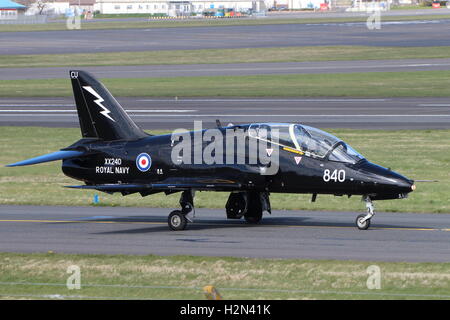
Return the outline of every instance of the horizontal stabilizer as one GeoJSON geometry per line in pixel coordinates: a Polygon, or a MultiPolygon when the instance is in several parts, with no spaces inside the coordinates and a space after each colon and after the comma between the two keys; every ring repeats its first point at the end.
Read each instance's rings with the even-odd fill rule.
{"type": "Polygon", "coordinates": [[[54,161],[67,159],[80,156],[84,154],[84,152],[76,151],[69,151],[65,150],[63,151],[59,151],[44,155],[29,159],[18,162],[12,164],[6,165],[6,167],[10,167],[23,166],[36,164],[54,161]]]}

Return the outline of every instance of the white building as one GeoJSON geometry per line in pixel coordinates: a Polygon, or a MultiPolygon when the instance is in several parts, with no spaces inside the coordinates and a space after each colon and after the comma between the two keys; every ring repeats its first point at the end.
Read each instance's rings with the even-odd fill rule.
{"type": "Polygon", "coordinates": [[[13,20],[17,19],[18,14],[18,10],[23,11],[26,7],[22,5],[9,0],[0,0],[0,19],[5,20],[13,20]]]}
{"type": "Polygon", "coordinates": [[[95,0],[42,0],[40,1],[36,1],[30,5],[26,13],[28,15],[34,15],[39,14],[42,9],[42,14],[66,14],[70,10],[78,10],[87,12],[89,11],[93,12],[95,3],[95,0]],[[40,8],[41,5],[44,8],[40,8]]]}
{"type": "Polygon", "coordinates": [[[209,1],[195,0],[187,1],[165,0],[97,0],[93,10],[99,11],[104,14],[134,13],[157,14],[163,14],[170,15],[171,12],[176,11],[182,13],[187,13],[194,12],[199,13],[209,9],[217,9],[221,8],[226,9],[233,9],[236,11],[246,11],[250,9],[254,10],[261,1],[245,0],[229,0],[209,1]]]}

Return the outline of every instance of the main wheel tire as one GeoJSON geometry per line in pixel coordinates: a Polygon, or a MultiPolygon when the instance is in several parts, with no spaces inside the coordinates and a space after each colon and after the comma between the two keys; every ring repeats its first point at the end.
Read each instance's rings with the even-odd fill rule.
{"type": "Polygon", "coordinates": [[[242,214],[241,214],[235,210],[229,209],[227,207],[226,211],[227,219],[240,219],[242,218],[242,214]]]}
{"type": "Polygon", "coordinates": [[[183,213],[179,210],[174,210],[169,214],[168,219],[168,224],[171,229],[175,231],[178,231],[186,229],[187,225],[187,219],[183,213]]]}
{"type": "Polygon", "coordinates": [[[362,215],[358,215],[358,216],[356,219],[356,225],[359,230],[366,230],[370,227],[370,223],[371,219],[370,218],[363,221],[363,219],[367,216],[364,214],[360,214],[362,215]]]}
{"type": "Polygon", "coordinates": [[[246,201],[247,197],[245,193],[243,192],[239,192],[241,193],[230,193],[230,195],[228,199],[225,207],[227,216],[227,219],[238,219],[242,218],[243,215],[246,208],[246,201]]]}
{"type": "Polygon", "coordinates": [[[262,218],[263,213],[262,206],[260,198],[260,194],[257,192],[253,192],[249,194],[248,202],[249,200],[247,211],[244,216],[246,222],[252,224],[256,224],[260,222],[262,218]]]}

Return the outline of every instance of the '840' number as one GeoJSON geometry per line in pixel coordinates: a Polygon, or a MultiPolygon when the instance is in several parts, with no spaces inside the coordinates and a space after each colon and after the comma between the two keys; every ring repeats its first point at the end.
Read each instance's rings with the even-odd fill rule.
{"type": "Polygon", "coordinates": [[[345,180],[345,176],[346,174],[344,170],[338,170],[336,169],[331,172],[329,169],[325,169],[327,170],[324,170],[323,179],[326,182],[332,181],[337,182],[344,182],[345,180]]]}

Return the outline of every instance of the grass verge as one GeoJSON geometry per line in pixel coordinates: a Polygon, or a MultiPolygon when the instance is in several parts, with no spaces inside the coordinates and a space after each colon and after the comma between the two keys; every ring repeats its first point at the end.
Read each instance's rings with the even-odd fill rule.
{"type": "MultiPolygon", "coordinates": [[[[161,97],[224,96],[258,97],[269,96],[333,96],[340,97],[344,96],[361,97],[446,97],[450,96],[450,71],[418,71],[416,72],[388,72],[354,73],[310,74],[244,76],[210,76],[188,77],[154,78],[140,78],[120,79],[116,78],[104,79],[103,82],[115,96],[157,96],[161,97]]],[[[35,80],[0,80],[0,97],[7,97],[18,96],[22,97],[67,96],[73,95],[69,80],[57,79],[35,80]]]]}
{"type": "Polygon", "coordinates": [[[148,256],[40,254],[0,253],[0,297],[16,299],[20,297],[36,299],[93,299],[97,298],[162,299],[205,299],[201,288],[206,285],[214,285],[225,299],[419,299],[450,299],[448,289],[450,285],[450,263],[407,263],[293,260],[176,256],[170,257],[148,256]],[[66,283],[68,277],[67,268],[73,265],[79,266],[81,271],[81,290],[67,290],[66,283]],[[366,269],[371,265],[377,265],[381,272],[381,290],[369,290],[366,283],[369,276],[366,269]]]}
{"type": "Polygon", "coordinates": [[[33,67],[68,67],[91,66],[132,65],[196,64],[258,63],[265,62],[286,62],[362,60],[399,59],[423,59],[450,58],[450,47],[380,47],[358,46],[322,46],[308,47],[299,47],[257,48],[227,49],[176,50],[134,52],[121,52],[81,54],[47,54],[25,55],[0,55],[0,68],[33,67]]]}
{"type": "MultiPolygon", "coordinates": [[[[416,180],[440,180],[435,183],[419,183],[416,191],[412,193],[408,199],[400,200],[376,201],[377,211],[405,212],[450,213],[450,144],[450,130],[391,131],[336,129],[330,131],[354,147],[370,160],[416,180]]],[[[2,165],[58,150],[67,146],[80,138],[79,129],[67,129],[32,127],[0,127],[0,143],[3,147],[0,156],[0,204],[17,205],[23,204],[32,205],[91,205],[95,192],[65,189],[65,185],[75,185],[81,183],[62,175],[60,161],[28,167],[6,168],[2,165]]],[[[271,194],[272,209],[303,210],[348,210],[361,211],[365,208],[358,197],[349,198],[319,195],[316,203],[310,203],[310,195],[284,194],[271,194]]],[[[178,206],[179,194],[170,195],[158,194],[143,198],[139,195],[128,196],[100,194],[100,204],[106,206],[141,206],[173,208],[178,206]]],[[[195,202],[197,208],[224,208],[229,193],[197,192],[195,202]]]]}
{"type": "MultiPolygon", "coordinates": [[[[104,21],[107,19],[100,19],[88,22],[81,21],[81,26],[82,30],[107,29],[138,29],[161,28],[183,27],[238,26],[294,24],[329,23],[366,22],[367,17],[346,17],[344,18],[309,18],[257,19],[216,19],[180,20],[170,21],[172,20],[148,20],[150,21],[140,20],[104,21]]],[[[45,31],[58,31],[67,30],[66,22],[53,22],[53,23],[29,25],[8,25],[10,24],[0,25],[0,32],[22,32],[45,31]]],[[[424,15],[402,16],[383,16],[383,21],[439,20],[450,19],[450,14],[448,15],[424,15]]]]}
{"type": "Polygon", "coordinates": [[[391,5],[390,8],[392,10],[415,10],[428,9],[432,9],[434,10],[430,4],[430,6],[422,5],[391,5]]]}

